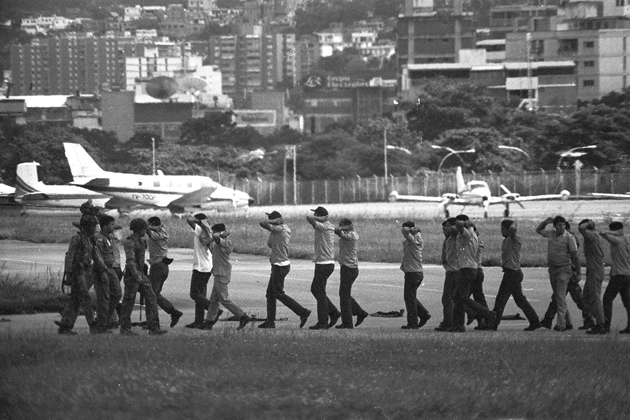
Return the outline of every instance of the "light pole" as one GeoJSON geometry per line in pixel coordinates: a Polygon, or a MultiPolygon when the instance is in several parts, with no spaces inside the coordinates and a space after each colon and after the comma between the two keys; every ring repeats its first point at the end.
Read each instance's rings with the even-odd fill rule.
{"type": "Polygon", "coordinates": [[[499,144],[498,148],[503,149],[510,150],[514,150],[519,152],[522,153],[529,158],[530,158],[529,154],[520,148],[512,146],[500,145],[499,144]]]}
{"type": "Polygon", "coordinates": [[[443,149],[449,151],[449,154],[448,154],[443,158],[438,167],[438,172],[440,172],[442,164],[444,163],[446,159],[452,155],[455,155],[464,163],[463,159],[458,155],[461,153],[474,153],[477,151],[473,148],[466,150],[453,150],[452,148],[448,147],[444,147],[436,145],[435,145],[430,146],[434,149],[443,149]]]}
{"type": "Polygon", "coordinates": [[[584,155],[588,153],[586,152],[581,152],[578,150],[593,149],[594,149],[598,146],[594,145],[590,145],[586,146],[576,147],[564,152],[560,153],[560,157],[557,163],[557,169],[561,171],[561,163],[564,157],[579,157],[584,155]]]}

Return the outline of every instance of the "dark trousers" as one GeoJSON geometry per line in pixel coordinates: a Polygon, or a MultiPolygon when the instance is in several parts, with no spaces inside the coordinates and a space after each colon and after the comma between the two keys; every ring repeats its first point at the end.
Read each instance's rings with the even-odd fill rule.
{"type": "Polygon", "coordinates": [[[162,262],[150,265],[149,278],[151,284],[156,295],[157,301],[158,306],[168,314],[172,314],[174,307],[171,302],[161,295],[161,291],[163,287],[164,283],[168,277],[169,273],[169,266],[162,262]]]}
{"type": "Polygon", "coordinates": [[[494,311],[496,314],[496,322],[495,326],[499,326],[504,309],[511,295],[515,303],[523,312],[530,324],[538,324],[540,320],[535,311],[524,295],[522,289],[523,274],[522,270],[503,269],[503,277],[495,300],[494,311]]]}
{"type": "MultiPolygon", "coordinates": [[[[582,313],[583,319],[586,320],[591,318],[587,307],[583,304],[582,295],[582,289],[578,282],[576,277],[573,275],[567,286],[567,294],[569,294],[575,303],[578,308],[582,313]]],[[[552,294],[551,301],[544,316],[545,319],[553,320],[557,313],[557,303],[552,294]]]]}
{"type": "Polygon", "coordinates": [[[417,291],[423,280],[423,272],[404,272],[404,300],[407,313],[407,326],[418,327],[418,318],[426,318],[430,315],[427,310],[420,302],[417,298],[417,291]]]}
{"type": "Polygon", "coordinates": [[[70,300],[63,312],[62,318],[60,322],[63,326],[62,328],[69,330],[73,328],[80,311],[80,309],[83,309],[87,323],[91,328],[94,324],[94,314],[89,293],[88,292],[88,282],[87,280],[92,274],[81,270],[72,273],[72,282],[70,300]]]}
{"type": "Polygon", "coordinates": [[[353,315],[362,315],[367,313],[360,306],[352,296],[351,291],[354,282],[358,276],[359,272],[358,268],[353,268],[342,265],[340,267],[340,286],[339,291],[342,326],[353,328],[353,315]]]}
{"type": "Polygon", "coordinates": [[[605,320],[605,326],[609,329],[611,325],[613,302],[618,293],[620,295],[623,304],[626,310],[628,318],[628,324],[630,327],[630,276],[624,275],[617,275],[611,277],[603,297],[603,305],[605,320]]]}
{"type": "Polygon", "coordinates": [[[463,327],[465,323],[465,318],[466,310],[469,309],[471,313],[486,318],[490,313],[488,308],[470,298],[472,285],[478,272],[478,268],[464,268],[459,270],[460,276],[455,294],[455,304],[453,312],[453,318],[454,326],[459,327],[459,326],[463,327]]]}
{"type": "Polygon", "coordinates": [[[211,275],[211,272],[201,272],[194,269],[191,277],[190,296],[195,303],[195,312],[194,323],[203,323],[205,314],[204,311],[208,309],[210,302],[207,297],[207,285],[211,275]]]}
{"type": "Polygon", "coordinates": [[[271,274],[266,292],[267,310],[267,315],[266,320],[269,322],[274,322],[276,318],[276,309],[277,305],[276,301],[279,301],[300,317],[304,315],[309,311],[302,306],[284,292],[284,282],[286,277],[290,271],[290,265],[283,266],[273,265],[271,267],[271,274]]]}
{"type": "Polygon", "coordinates": [[[140,274],[139,278],[133,278],[126,274],[123,279],[124,287],[123,298],[121,310],[120,325],[121,331],[131,331],[131,318],[137,293],[140,292],[141,296],[144,300],[146,307],[146,312],[147,326],[150,331],[155,331],[160,329],[157,308],[157,303],[155,294],[148,279],[144,274],[140,274]]]}
{"type": "Polygon", "coordinates": [[[110,277],[108,271],[100,271],[94,270],[93,276],[94,284],[94,288],[96,295],[96,325],[101,328],[105,328],[107,326],[109,317],[110,297],[110,277]]]}
{"type": "MultiPolygon", "coordinates": [[[[474,301],[481,304],[487,308],[489,308],[483,290],[483,283],[485,276],[482,268],[479,266],[477,274],[471,284],[470,292],[472,297],[474,301]]],[[[469,319],[474,318],[478,315],[469,308],[467,308],[466,312],[469,319]]]]}
{"type": "Polygon", "coordinates": [[[443,317],[442,326],[447,327],[453,327],[454,298],[460,275],[459,271],[446,271],[442,296],[441,300],[443,308],[443,317]]]}
{"type": "Polygon", "coordinates": [[[317,324],[322,325],[327,325],[329,316],[339,316],[340,312],[330,300],[327,296],[326,289],[327,280],[334,271],[334,264],[315,264],[314,276],[311,287],[311,291],[317,302],[317,310],[318,320],[317,324]]]}
{"type": "Polygon", "coordinates": [[[118,322],[121,310],[121,306],[122,290],[120,282],[123,277],[123,273],[120,267],[116,266],[111,269],[116,277],[116,281],[112,281],[110,276],[110,290],[112,294],[110,296],[110,306],[108,319],[110,323],[118,322]]]}

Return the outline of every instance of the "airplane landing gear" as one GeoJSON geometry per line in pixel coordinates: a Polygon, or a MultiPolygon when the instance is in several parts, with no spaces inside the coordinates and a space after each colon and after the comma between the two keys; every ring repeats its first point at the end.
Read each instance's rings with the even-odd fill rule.
{"type": "Polygon", "coordinates": [[[504,213],[504,217],[507,218],[511,215],[510,214],[509,205],[506,205],[505,208],[504,213]]]}

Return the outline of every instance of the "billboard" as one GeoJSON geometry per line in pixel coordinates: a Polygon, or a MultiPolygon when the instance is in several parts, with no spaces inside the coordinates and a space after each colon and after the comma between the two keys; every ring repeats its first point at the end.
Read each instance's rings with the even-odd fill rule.
{"type": "Polygon", "coordinates": [[[267,127],[276,127],[276,110],[234,110],[234,118],[237,126],[267,127]]]}

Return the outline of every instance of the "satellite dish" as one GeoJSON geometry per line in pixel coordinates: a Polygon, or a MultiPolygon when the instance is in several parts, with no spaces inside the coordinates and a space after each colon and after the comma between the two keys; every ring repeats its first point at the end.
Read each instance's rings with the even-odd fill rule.
{"type": "Polygon", "coordinates": [[[146,82],[146,91],[148,95],[154,98],[159,99],[166,99],[178,92],[179,86],[178,82],[173,78],[164,76],[160,76],[151,79],[146,82]]]}
{"type": "Polygon", "coordinates": [[[183,92],[194,93],[202,91],[207,87],[208,83],[204,80],[200,78],[196,77],[185,77],[177,80],[179,85],[179,89],[183,92]]]}

